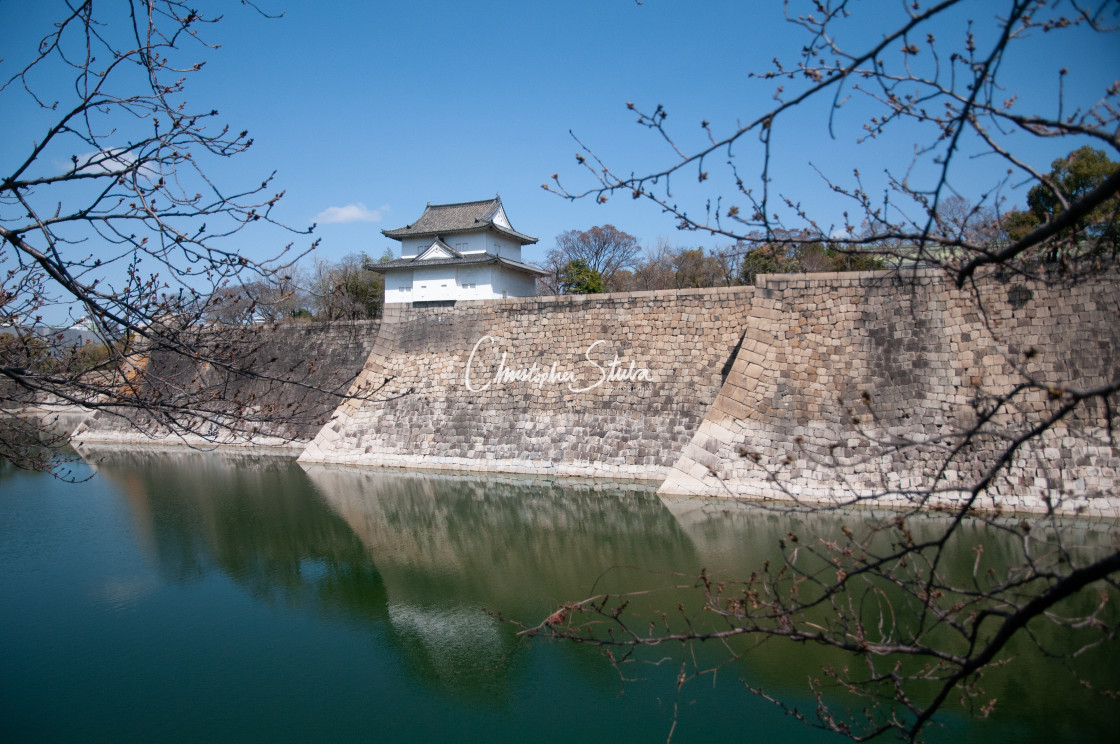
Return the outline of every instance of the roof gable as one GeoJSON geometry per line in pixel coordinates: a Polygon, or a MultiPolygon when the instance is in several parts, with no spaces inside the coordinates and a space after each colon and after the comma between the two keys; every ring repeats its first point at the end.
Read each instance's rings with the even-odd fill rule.
{"type": "Polygon", "coordinates": [[[499,201],[497,208],[491,218],[491,222],[496,225],[510,229],[512,228],[506,215],[503,205],[499,201]]]}
{"type": "Polygon", "coordinates": [[[463,255],[453,249],[441,240],[437,239],[427,248],[412,260],[419,261],[444,258],[458,258],[463,255]]]}

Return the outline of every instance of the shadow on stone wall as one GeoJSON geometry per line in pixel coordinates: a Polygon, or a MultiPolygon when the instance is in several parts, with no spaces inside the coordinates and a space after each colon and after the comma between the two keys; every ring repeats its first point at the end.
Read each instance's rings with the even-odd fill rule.
{"type": "Polygon", "coordinates": [[[159,348],[149,354],[136,379],[138,408],[131,406],[127,397],[118,405],[99,410],[74,431],[76,442],[137,442],[180,439],[189,444],[223,443],[294,444],[311,440],[350,390],[351,384],[368,357],[377,336],[379,321],[341,321],[328,323],[294,323],[226,328],[213,332],[215,340],[210,343],[204,331],[198,335],[206,356],[219,361],[211,364],[159,348]]]}

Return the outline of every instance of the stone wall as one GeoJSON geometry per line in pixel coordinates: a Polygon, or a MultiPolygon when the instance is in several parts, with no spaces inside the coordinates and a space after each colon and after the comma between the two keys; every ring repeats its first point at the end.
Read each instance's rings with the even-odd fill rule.
{"type": "Polygon", "coordinates": [[[345,402],[302,455],[301,461],[456,470],[478,470],[575,476],[596,476],[661,480],[698,427],[721,388],[749,315],[754,288],[731,288],[462,302],[451,308],[389,305],[374,349],[352,392],[360,398],[345,402]]]}
{"type": "MultiPolygon", "coordinates": [[[[257,329],[246,361],[264,377],[229,375],[153,355],[151,378],[209,396],[223,405],[258,405],[271,411],[253,443],[307,444],[301,462],[638,479],[662,482],[661,493],[900,506],[928,499],[950,503],[993,466],[1010,441],[1025,440],[975,507],[1120,514],[1120,452],[1107,425],[1120,429],[1117,395],[1108,411],[1097,401],[1068,414],[1069,392],[1120,380],[1120,277],[1112,272],[1081,283],[1048,286],[997,273],[961,290],[935,272],[908,275],[882,273],[763,276],[751,287],[463,302],[451,307],[387,306],[384,322],[293,325],[257,329]],[[1056,424],[1040,438],[1025,437],[1031,426],[1052,415],[1056,424]]],[[[135,441],[146,435],[167,436],[141,412],[122,419],[102,412],[79,428],[79,441],[135,441]]],[[[200,442],[241,443],[237,438],[203,433],[200,442]]]]}
{"type": "Polygon", "coordinates": [[[134,380],[140,391],[139,400],[157,401],[169,410],[182,409],[175,417],[193,432],[185,434],[168,426],[167,417],[150,410],[129,408],[127,396],[120,407],[98,410],[76,428],[73,438],[77,444],[182,441],[188,444],[209,444],[302,447],[322,428],[344,397],[371,352],[380,320],[319,323],[285,323],[203,330],[199,337],[208,357],[219,364],[207,363],[158,349],[148,354],[134,380]],[[223,421],[235,422],[232,429],[221,426],[223,421]]]}
{"type": "Polygon", "coordinates": [[[1062,390],[1089,388],[1120,379],[1120,282],[1114,273],[1079,284],[1048,286],[993,274],[973,288],[956,289],[939,274],[928,271],[909,278],[880,273],[760,276],[741,350],[714,405],[661,488],[661,493],[792,499],[844,503],[865,497],[877,504],[905,505],[932,494],[934,502],[949,502],[968,495],[961,490],[996,465],[998,454],[1045,416],[1058,417],[1053,429],[1017,449],[1009,469],[999,475],[977,508],[1046,510],[1052,504],[1063,511],[1120,514],[1120,450],[1105,424],[1120,425],[1115,406],[1108,412],[1097,401],[1075,415],[1058,415],[1071,398],[1062,390]],[[1012,394],[1010,402],[997,406],[999,398],[1012,394]]]}

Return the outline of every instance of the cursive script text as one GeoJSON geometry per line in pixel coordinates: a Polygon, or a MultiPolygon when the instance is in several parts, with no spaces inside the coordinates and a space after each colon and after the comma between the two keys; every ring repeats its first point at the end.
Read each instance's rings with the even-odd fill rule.
{"type": "Polygon", "coordinates": [[[496,371],[483,382],[474,371],[475,359],[484,343],[496,344],[493,336],[483,336],[474,346],[468,359],[464,375],[464,383],[470,392],[482,392],[494,385],[506,385],[512,383],[526,383],[542,388],[547,385],[564,384],[570,392],[579,393],[595,389],[606,383],[619,382],[652,382],[653,378],[649,368],[639,367],[635,361],[626,362],[615,355],[611,362],[602,365],[592,357],[593,350],[605,341],[599,340],[592,343],[583,355],[587,363],[582,367],[591,374],[589,384],[581,385],[582,380],[575,371],[560,369],[556,361],[549,365],[535,360],[528,366],[514,367],[507,364],[508,354],[503,350],[496,371]]]}

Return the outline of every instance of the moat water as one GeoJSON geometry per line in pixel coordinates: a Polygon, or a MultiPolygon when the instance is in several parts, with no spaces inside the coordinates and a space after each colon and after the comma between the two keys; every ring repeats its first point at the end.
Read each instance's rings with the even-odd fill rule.
{"type": "MultiPolygon", "coordinates": [[[[825,660],[815,648],[770,642],[676,692],[681,650],[662,646],[625,670],[627,681],[593,648],[517,637],[517,628],[487,612],[538,623],[562,602],[598,593],[651,589],[630,607],[636,615],[699,600],[695,593],[664,590],[669,584],[691,584],[702,568],[720,575],[743,575],[776,554],[777,539],[789,529],[788,517],[730,504],[661,501],[650,489],[612,484],[556,483],[301,467],[288,458],[115,452],[72,464],[78,485],[0,465],[0,742],[180,742],[665,741],[677,716],[673,742],[736,741],[770,742],[839,740],[801,725],[743,689],[741,679],[812,712],[804,682],[825,660]]],[[[961,742],[1106,742],[1120,729],[1120,702],[1081,686],[1079,677],[1103,689],[1120,690],[1120,657],[1116,643],[1099,647],[1077,660],[1077,675],[1020,643],[1016,663],[985,678],[985,697],[997,699],[994,715],[981,721],[950,705],[927,740],[961,742]]],[[[702,668],[721,659],[720,648],[698,650],[702,668]]],[[[986,556],[999,555],[998,536],[985,534],[986,556]]],[[[962,546],[961,561],[971,566],[974,553],[962,546]]]]}

